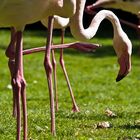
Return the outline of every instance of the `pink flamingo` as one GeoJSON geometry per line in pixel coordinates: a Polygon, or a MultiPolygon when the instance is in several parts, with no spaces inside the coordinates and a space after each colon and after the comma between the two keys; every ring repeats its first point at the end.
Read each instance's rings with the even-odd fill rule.
{"type": "Polygon", "coordinates": [[[85,4],[86,0],[64,0],[66,1],[60,0],[50,0],[46,1],[42,0],[38,1],[39,0],[23,1],[14,1],[4,0],[0,2],[0,27],[11,27],[11,26],[16,28],[15,38],[12,42],[13,45],[9,45],[13,48],[8,50],[17,50],[7,53],[11,60],[16,61],[12,67],[13,68],[13,72],[11,68],[12,76],[12,83],[15,94],[16,92],[17,120],[17,140],[20,140],[20,131],[21,121],[20,116],[21,118],[20,111],[20,94],[22,98],[23,107],[24,135],[24,140],[28,139],[27,138],[27,123],[26,102],[26,98],[25,94],[26,83],[24,78],[23,69],[23,64],[22,51],[23,53],[22,44],[22,33],[26,24],[32,23],[42,19],[48,16],[48,33],[45,54],[44,64],[48,81],[48,85],[50,98],[51,120],[51,131],[55,136],[55,117],[54,100],[52,84],[52,65],[50,59],[51,46],[52,40],[53,20],[53,15],[58,15],[64,17],[71,17],[71,21],[70,26],[73,35],[81,40],[89,39],[94,36],[98,28],[100,23],[104,18],[108,18],[112,22],[114,29],[114,48],[118,57],[118,61],[120,65],[120,69],[116,81],[118,81],[125,77],[129,72],[131,68],[131,51],[132,47],[131,43],[129,39],[122,29],[119,22],[117,17],[111,12],[105,10],[98,13],[91,23],[90,28],[84,30],[82,24],[82,17],[85,4]],[[14,54],[16,55],[11,55],[14,54]]]}
{"type": "MultiPolygon", "coordinates": [[[[98,13],[92,21],[89,27],[90,28],[84,29],[83,27],[82,20],[84,8],[86,0],[77,0],[76,3],[76,11],[72,17],[70,19],[70,28],[73,35],[73,36],[79,40],[87,41],[93,37],[95,35],[98,28],[102,20],[106,18],[111,21],[112,24],[114,29],[114,35],[113,42],[115,51],[117,55],[120,68],[116,81],[120,81],[122,79],[130,72],[131,68],[131,60],[132,46],[131,42],[126,34],[121,27],[120,23],[117,17],[111,11],[103,10],[98,13]]],[[[46,55],[44,63],[46,67],[49,71],[47,74],[47,76],[50,82],[49,87],[49,93],[51,94],[53,93],[52,82],[52,67],[49,66],[51,66],[50,61],[47,63],[47,57],[49,60],[50,56],[50,50],[49,53],[46,55]]],[[[49,17],[49,20],[48,29],[50,29],[51,33],[49,33],[48,39],[49,41],[47,46],[51,46],[51,38],[50,34],[52,34],[53,26],[53,17],[49,17]]],[[[53,112],[53,116],[51,116],[52,120],[52,128],[55,128],[55,112],[53,112]]],[[[54,111],[54,104],[51,104],[52,111],[54,111]]],[[[53,98],[50,99],[53,100],[53,98]]]]}
{"type": "Polygon", "coordinates": [[[69,19],[71,20],[70,25],[71,33],[80,40],[86,41],[87,40],[91,39],[96,33],[98,29],[100,24],[105,18],[109,20],[112,23],[114,31],[113,44],[114,49],[117,55],[119,64],[120,64],[120,68],[116,81],[119,81],[127,75],[131,69],[131,60],[132,46],[131,42],[126,34],[123,30],[120,24],[119,20],[116,15],[112,12],[107,10],[102,10],[96,14],[96,15],[92,20],[90,25],[88,28],[84,29],[82,22],[83,13],[85,5],[86,0],[77,0],[76,3],[77,4],[76,13],[69,19]],[[78,30],[75,30],[76,29],[78,30]]]}
{"type": "MultiPolygon", "coordinates": [[[[28,0],[23,1],[15,0],[17,1],[4,0],[0,1],[0,27],[15,27],[16,30],[14,34],[14,38],[8,48],[7,53],[6,53],[10,60],[9,59],[9,64],[12,77],[11,81],[16,98],[17,116],[17,138],[15,139],[19,140],[20,138],[21,115],[20,112],[20,96],[21,96],[23,107],[23,121],[24,121],[23,125],[24,129],[23,128],[24,134],[23,133],[24,140],[27,140],[27,118],[26,99],[26,83],[23,72],[23,64],[22,49],[23,51],[22,44],[22,33],[26,24],[28,24],[33,23],[42,19],[45,17],[50,16],[56,13],[59,14],[60,12],[60,16],[67,16],[69,17],[74,14],[75,10],[75,0],[71,1],[72,0],[66,0],[63,4],[63,0],[39,0],[41,1],[36,0],[26,1],[28,0]],[[64,12],[66,8],[66,2],[69,6],[68,10],[67,8],[67,13],[64,12]]],[[[46,73],[48,73],[48,69],[51,69],[50,65],[49,56],[47,52],[50,50],[50,47],[47,47],[46,52],[45,60],[46,62],[46,73]]],[[[48,40],[47,45],[51,45],[48,40]]],[[[54,133],[54,128],[52,128],[52,133],[54,133]]],[[[51,102],[53,102],[53,98],[51,98],[51,102]]],[[[51,81],[48,81],[49,86],[51,81]]],[[[54,113],[54,110],[50,111],[54,113]]]]}
{"type": "MultiPolygon", "coordinates": [[[[77,42],[73,42],[75,43],[70,43],[58,45],[53,45],[51,46],[51,50],[54,51],[54,49],[59,49],[61,50],[67,48],[72,48],[82,51],[87,52],[96,51],[94,50],[100,46],[97,44],[93,44],[77,42]]],[[[12,78],[14,74],[15,60],[14,56],[15,54],[14,50],[15,44],[16,34],[16,30],[13,26],[11,29],[11,40],[9,46],[6,51],[7,58],[8,56],[9,58],[9,63],[8,63],[11,74],[11,76],[12,78]]],[[[16,90],[14,85],[12,85],[13,87],[13,116],[18,118],[17,102],[16,95],[16,90]]],[[[30,53],[35,53],[43,51],[43,53],[46,49],[46,47],[37,47],[39,48],[35,48],[24,50],[23,51],[23,55],[32,54],[30,53]]],[[[74,111],[78,111],[78,107],[77,109],[76,107],[74,111]]],[[[28,136],[26,135],[28,134],[24,135],[24,139],[28,136]]],[[[27,126],[27,119],[26,122],[23,123],[26,123],[26,128],[27,126]]],[[[24,130],[24,134],[25,132],[26,131],[28,130],[24,130]]],[[[27,104],[25,103],[23,106],[24,106],[27,104]]],[[[26,114],[26,112],[23,113],[26,114]]],[[[24,99],[25,101],[25,98],[24,99]]]]}

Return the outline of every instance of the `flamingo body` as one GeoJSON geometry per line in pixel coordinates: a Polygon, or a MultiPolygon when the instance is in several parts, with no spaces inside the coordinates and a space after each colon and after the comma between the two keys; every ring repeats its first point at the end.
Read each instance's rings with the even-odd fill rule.
{"type": "MultiPolygon", "coordinates": [[[[23,0],[15,0],[9,1],[7,0],[0,9],[0,26],[3,27],[9,27],[13,26],[17,27],[26,25],[27,24],[33,23],[43,18],[44,12],[44,11],[49,8],[46,8],[50,5],[46,2],[43,1],[45,0],[39,0],[41,1],[36,0],[26,1],[26,2],[23,0]],[[33,14],[34,13],[36,14],[33,14]]],[[[0,3],[1,5],[1,1],[0,3]]]]}
{"type": "MultiPolygon", "coordinates": [[[[65,18],[55,15],[54,16],[54,23],[53,27],[56,29],[64,29],[69,25],[70,19],[69,18],[65,18]]],[[[48,27],[48,18],[45,18],[41,20],[41,23],[46,27],[48,27]]]]}
{"type": "Polygon", "coordinates": [[[11,0],[13,1],[7,0],[4,0],[0,1],[0,27],[9,27],[13,26],[19,28],[17,27],[22,27],[26,25],[26,24],[30,24],[38,21],[44,18],[57,13],[58,15],[66,17],[69,17],[73,15],[75,11],[75,0],[66,0],[62,7],[58,2],[61,0],[29,0],[31,1],[25,0],[11,0]],[[67,12],[64,12],[66,9],[68,3],[69,7],[68,9],[67,7],[67,12]]]}

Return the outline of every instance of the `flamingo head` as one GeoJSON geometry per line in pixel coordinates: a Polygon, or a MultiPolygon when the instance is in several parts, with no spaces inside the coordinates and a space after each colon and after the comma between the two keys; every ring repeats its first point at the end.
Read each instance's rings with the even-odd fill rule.
{"type": "Polygon", "coordinates": [[[132,48],[132,44],[131,42],[125,33],[124,32],[122,36],[117,35],[119,36],[114,37],[113,41],[114,47],[116,53],[118,58],[118,62],[120,66],[120,71],[119,69],[118,75],[116,79],[116,83],[117,82],[123,79],[131,70],[131,58],[132,48]]]}

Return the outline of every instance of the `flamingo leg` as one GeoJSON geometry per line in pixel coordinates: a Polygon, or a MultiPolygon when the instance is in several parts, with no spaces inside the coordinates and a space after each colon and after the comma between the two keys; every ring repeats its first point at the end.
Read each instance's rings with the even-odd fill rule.
{"type": "Polygon", "coordinates": [[[12,79],[12,84],[15,90],[16,102],[15,100],[16,104],[17,118],[17,138],[15,139],[20,140],[20,134],[21,120],[20,103],[20,97],[22,98],[23,106],[23,118],[24,130],[23,128],[24,134],[24,140],[27,140],[27,120],[26,103],[26,98],[25,93],[26,95],[25,90],[26,84],[23,73],[23,59],[22,50],[23,52],[22,43],[22,33],[21,31],[17,31],[16,34],[17,34],[16,41],[16,45],[15,60],[15,64],[14,71],[12,79]]]}
{"type": "Polygon", "coordinates": [[[53,16],[50,16],[48,20],[48,32],[47,41],[45,54],[44,65],[48,81],[48,85],[50,98],[50,105],[51,121],[51,132],[54,136],[56,132],[55,131],[55,115],[54,100],[53,88],[52,79],[52,65],[50,60],[51,46],[52,39],[53,23],[54,19],[53,16]]]}
{"type": "Polygon", "coordinates": [[[57,80],[56,67],[56,61],[54,52],[56,51],[52,50],[51,49],[52,55],[52,64],[53,68],[54,82],[54,88],[55,102],[55,110],[58,111],[58,99],[57,86],[57,80]]]}
{"type": "MultiPolygon", "coordinates": [[[[15,50],[16,36],[16,31],[14,27],[12,27],[11,30],[11,39],[8,47],[5,53],[8,58],[9,58],[8,65],[10,71],[11,77],[13,77],[15,64],[15,50]]],[[[16,101],[15,90],[13,86],[12,85],[13,95],[13,115],[16,119],[17,114],[16,107],[16,103],[15,99],[16,101]]],[[[11,81],[12,83],[12,78],[11,81]]]]}
{"type": "MultiPolygon", "coordinates": [[[[66,81],[70,92],[70,94],[72,101],[73,105],[72,110],[74,112],[79,112],[79,109],[76,103],[73,92],[69,79],[65,66],[64,60],[63,57],[63,49],[60,49],[60,64],[62,68],[66,81]]],[[[62,29],[61,42],[62,45],[64,42],[64,36],[65,30],[62,29]]]]}
{"type": "Polygon", "coordinates": [[[23,116],[23,131],[24,129],[23,135],[23,139],[26,140],[27,140],[27,113],[26,100],[26,86],[25,82],[26,84],[25,79],[22,84],[21,93],[22,100],[23,114],[24,118],[23,116]]]}

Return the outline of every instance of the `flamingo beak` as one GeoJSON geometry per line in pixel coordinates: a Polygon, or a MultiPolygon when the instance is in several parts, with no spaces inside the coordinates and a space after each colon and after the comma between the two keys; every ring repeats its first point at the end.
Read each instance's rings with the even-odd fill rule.
{"type": "Polygon", "coordinates": [[[116,79],[116,82],[118,82],[124,78],[131,70],[131,56],[128,54],[123,55],[125,54],[123,54],[118,60],[119,66],[120,64],[120,69],[118,75],[116,79]]]}

